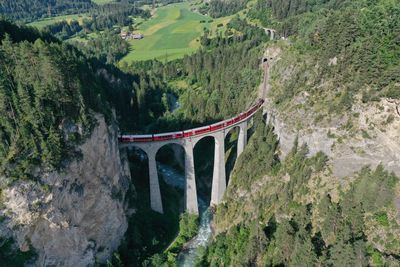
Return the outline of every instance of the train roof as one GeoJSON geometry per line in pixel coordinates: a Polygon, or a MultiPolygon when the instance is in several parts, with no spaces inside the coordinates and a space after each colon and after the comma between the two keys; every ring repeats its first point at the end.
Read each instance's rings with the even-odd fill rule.
{"type": "MultiPolygon", "coordinates": [[[[220,121],[210,125],[211,126],[219,125],[224,123],[226,121],[224,120],[222,121],[220,121]]],[[[229,119],[228,118],[228,120],[229,120],[229,119]]]]}
{"type": "Polygon", "coordinates": [[[175,132],[171,132],[156,134],[153,135],[155,136],[162,136],[169,135],[178,134],[182,134],[182,131],[179,131],[175,132]]]}
{"type": "Polygon", "coordinates": [[[187,131],[189,131],[196,130],[194,131],[199,130],[206,129],[211,125],[206,125],[208,126],[204,126],[191,129],[185,130],[187,131]]]}
{"type": "Polygon", "coordinates": [[[123,135],[120,137],[125,138],[143,138],[152,137],[152,135],[150,134],[146,134],[148,135],[123,135]]]}

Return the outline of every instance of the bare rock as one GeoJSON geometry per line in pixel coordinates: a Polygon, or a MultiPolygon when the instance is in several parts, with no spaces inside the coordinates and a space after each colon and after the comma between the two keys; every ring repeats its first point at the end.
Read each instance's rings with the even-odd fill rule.
{"type": "Polygon", "coordinates": [[[31,245],[38,254],[37,266],[93,266],[96,260],[103,262],[110,257],[112,252],[117,249],[127,229],[127,221],[124,209],[123,201],[129,185],[130,174],[126,159],[121,163],[115,128],[107,126],[103,117],[97,114],[98,125],[94,129],[89,139],[79,147],[83,156],[80,160],[72,160],[62,172],[43,173],[42,178],[43,187],[38,183],[27,181],[19,182],[2,192],[5,199],[5,212],[8,216],[7,225],[9,229],[13,229],[13,233],[21,249],[25,250],[31,245]]]}
{"type": "MultiPolygon", "coordinates": [[[[342,116],[331,117],[329,122],[320,123],[316,122],[316,114],[307,107],[308,93],[302,92],[291,100],[291,105],[282,110],[278,110],[269,96],[274,90],[269,80],[269,73],[276,63],[281,60],[282,51],[274,47],[269,47],[264,54],[264,58],[268,58],[268,66],[264,70],[264,80],[260,87],[259,95],[265,98],[264,111],[268,122],[272,123],[279,138],[282,156],[286,156],[293,146],[297,137],[299,144],[307,143],[311,156],[321,150],[327,155],[331,162],[333,174],[338,177],[342,177],[350,175],[367,165],[374,167],[381,163],[387,169],[400,175],[400,118],[397,113],[399,108],[394,100],[383,99],[375,103],[362,103],[360,96],[356,97],[352,110],[342,116]],[[350,132],[345,126],[349,121],[353,126],[350,132]]],[[[283,84],[292,74],[293,65],[289,65],[279,71],[279,79],[283,84]]],[[[329,65],[336,65],[338,60],[336,57],[329,60],[329,65]]]]}

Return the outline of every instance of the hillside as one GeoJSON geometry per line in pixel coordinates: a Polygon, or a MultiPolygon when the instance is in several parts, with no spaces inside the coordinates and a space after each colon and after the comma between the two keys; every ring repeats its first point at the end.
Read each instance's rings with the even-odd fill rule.
{"type": "MultiPolygon", "coordinates": [[[[1,77],[0,98],[2,102],[0,110],[3,115],[0,122],[1,132],[0,159],[1,163],[0,170],[11,180],[32,178],[32,171],[35,165],[40,165],[48,169],[54,169],[59,167],[62,159],[68,156],[75,145],[87,136],[93,126],[93,117],[88,110],[109,113],[107,106],[101,96],[105,91],[96,80],[88,65],[83,59],[81,54],[67,45],[56,42],[46,43],[39,38],[33,43],[21,41],[27,33],[21,28],[19,33],[14,31],[12,36],[1,34],[3,38],[0,53],[3,64],[1,66],[1,77]],[[69,133],[66,129],[69,124],[76,124],[81,129],[79,133],[69,133]],[[97,99],[93,97],[99,95],[97,99]]],[[[5,30],[14,29],[5,21],[0,21],[5,30]]],[[[29,33],[31,41],[36,38],[29,33]]]]}
{"type": "Polygon", "coordinates": [[[87,12],[93,6],[93,2],[90,0],[70,0],[66,1],[42,0],[3,0],[0,5],[0,14],[13,19],[26,21],[30,21],[41,18],[46,17],[58,15],[69,14],[74,14],[87,12]]]}
{"type": "Polygon", "coordinates": [[[0,166],[0,266],[22,266],[34,262],[39,266],[68,266],[86,264],[94,264],[95,260],[105,262],[117,248],[127,228],[127,223],[122,202],[129,187],[128,182],[130,175],[125,166],[123,155],[120,156],[117,144],[117,128],[108,103],[104,99],[107,89],[102,78],[94,70],[93,66],[81,53],[71,46],[61,43],[50,36],[42,35],[31,29],[17,26],[1,19],[0,72],[0,166]],[[109,209],[107,215],[102,212],[109,209]]]}
{"type": "MultiPolygon", "coordinates": [[[[400,260],[400,63],[400,6],[397,0],[262,0],[252,1],[231,0],[159,4],[154,12],[142,1],[139,9],[132,0],[92,7],[91,1],[29,1],[5,2],[0,12],[12,12],[14,19],[29,21],[47,16],[49,3],[52,15],[89,12],[69,20],[63,17],[37,23],[50,23],[41,31],[0,19],[0,223],[0,266],[11,266],[98,266],[175,266],[182,263],[179,258],[190,250],[194,266],[400,266],[400,260]],[[261,97],[265,100],[263,108],[249,121],[248,142],[244,152],[237,158],[238,129],[224,133],[227,186],[222,203],[197,216],[185,212],[185,150],[178,145],[163,146],[155,156],[164,214],[151,210],[149,168],[149,158],[139,148],[120,149],[117,136],[121,134],[151,134],[178,131],[211,124],[240,114],[261,97]],[[204,217],[211,237],[207,246],[187,249],[195,242],[185,243],[204,227],[204,217]],[[141,40],[123,40],[119,34],[124,31],[141,32],[146,36],[141,40]],[[276,29],[275,39],[271,40],[264,28],[276,29]],[[28,3],[35,7],[32,14],[23,13],[28,3]]],[[[211,197],[215,152],[214,137],[206,137],[193,146],[194,164],[198,202],[207,207],[211,197]]]]}
{"type": "Polygon", "coordinates": [[[259,121],[257,129],[245,151],[238,159],[223,203],[217,207],[214,222],[216,233],[212,243],[198,260],[198,266],[399,266],[400,253],[398,240],[400,225],[399,159],[398,154],[400,126],[399,101],[399,68],[400,48],[399,37],[400,6],[394,1],[259,1],[249,10],[249,19],[258,19],[259,23],[275,28],[284,39],[267,46],[263,57],[268,59],[265,83],[259,88],[266,91],[265,116],[269,125],[259,121]]]}
{"type": "Polygon", "coordinates": [[[300,146],[296,143],[285,159],[281,161],[278,156],[279,143],[271,127],[260,123],[249,145],[237,164],[228,191],[225,196],[224,203],[217,207],[215,219],[217,234],[216,238],[203,257],[200,266],[274,266],[278,265],[299,266],[361,266],[365,265],[378,266],[397,266],[399,262],[399,211],[396,205],[399,198],[399,180],[396,176],[385,171],[383,165],[372,170],[367,167],[351,176],[339,180],[330,172],[328,158],[321,152],[309,158],[307,145],[300,146]]]}
{"type": "Polygon", "coordinates": [[[375,166],[381,161],[388,170],[399,172],[398,166],[399,158],[395,148],[398,147],[399,89],[399,70],[400,47],[398,38],[400,11],[399,7],[394,1],[380,1],[373,3],[366,3],[359,1],[334,6],[330,9],[321,8],[314,12],[308,12],[286,18],[282,23],[282,31],[285,25],[303,25],[291,32],[290,38],[294,43],[282,42],[268,52],[276,51],[276,57],[272,62],[270,75],[268,99],[268,109],[275,121],[275,126],[285,153],[289,151],[294,139],[298,134],[301,141],[308,143],[313,154],[321,150],[333,159],[333,170],[335,175],[345,176],[367,164],[375,166]]]}

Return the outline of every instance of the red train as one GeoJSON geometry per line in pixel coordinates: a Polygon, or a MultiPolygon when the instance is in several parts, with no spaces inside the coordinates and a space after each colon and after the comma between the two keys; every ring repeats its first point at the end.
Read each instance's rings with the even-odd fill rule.
{"type": "Polygon", "coordinates": [[[259,99],[255,105],[253,105],[248,111],[244,112],[233,118],[229,119],[210,125],[183,131],[158,134],[142,135],[122,135],[118,137],[119,141],[123,143],[136,142],[143,142],[162,141],[182,138],[199,135],[210,132],[216,131],[222,129],[246,119],[252,115],[261,107],[265,100],[259,99]]]}

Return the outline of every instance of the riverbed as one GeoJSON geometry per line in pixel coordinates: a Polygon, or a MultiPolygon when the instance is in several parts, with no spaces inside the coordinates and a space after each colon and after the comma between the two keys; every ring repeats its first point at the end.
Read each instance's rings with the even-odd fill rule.
{"type": "MultiPolygon", "coordinates": [[[[212,235],[211,223],[212,221],[212,212],[206,201],[205,197],[199,194],[198,196],[199,212],[200,219],[199,228],[198,234],[184,246],[184,249],[178,256],[177,262],[179,267],[190,267],[194,266],[197,258],[197,254],[198,248],[202,246],[206,247],[212,235]]],[[[179,188],[184,189],[185,183],[185,179],[184,174],[180,173],[173,168],[168,166],[164,164],[158,163],[158,170],[162,177],[165,182],[170,185],[179,188]]]]}

